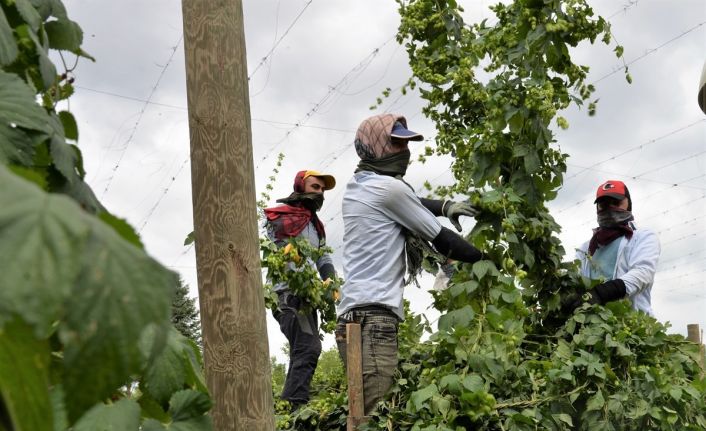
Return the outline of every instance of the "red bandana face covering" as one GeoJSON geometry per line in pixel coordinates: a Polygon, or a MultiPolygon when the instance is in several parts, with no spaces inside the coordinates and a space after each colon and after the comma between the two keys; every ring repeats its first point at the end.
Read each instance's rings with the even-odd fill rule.
{"type": "Polygon", "coordinates": [[[272,224],[276,240],[282,240],[299,235],[312,220],[321,240],[325,238],[324,226],[317,216],[308,209],[301,207],[289,205],[281,205],[279,206],[265,209],[264,212],[267,218],[268,222],[272,224]]]}

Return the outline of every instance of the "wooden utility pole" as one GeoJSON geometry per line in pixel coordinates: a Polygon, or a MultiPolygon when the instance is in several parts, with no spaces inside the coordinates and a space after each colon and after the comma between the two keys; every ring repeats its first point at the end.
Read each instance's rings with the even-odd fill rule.
{"type": "Polygon", "coordinates": [[[214,402],[212,416],[216,430],[274,430],[273,405],[265,311],[261,282],[248,86],[242,6],[241,0],[182,0],[189,122],[191,147],[192,192],[197,271],[207,384],[214,402]]]}

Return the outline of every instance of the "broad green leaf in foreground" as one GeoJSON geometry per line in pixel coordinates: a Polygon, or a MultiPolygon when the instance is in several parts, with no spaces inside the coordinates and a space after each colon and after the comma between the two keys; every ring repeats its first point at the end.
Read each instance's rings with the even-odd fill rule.
{"type": "Polygon", "coordinates": [[[18,34],[20,34],[22,38],[28,38],[32,40],[35,45],[39,68],[39,70],[43,85],[42,89],[47,90],[54,84],[57,78],[57,73],[56,68],[49,57],[48,50],[48,45],[43,45],[34,30],[27,26],[22,26],[17,29],[18,34]]]}
{"type": "Polygon", "coordinates": [[[17,75],[0,71],[0,123],[10,124],[11,123],[29,129],[43,131],[49,133],[52,129],[49,116],[43,108],[35,102],[35,95],[31,88],[20,78],[17,75]]]}
{"type": "Polygon", "coordinates": [[[68,181],[64,182],[62,186],[55,187],[52,192],[64,194],[68,196],[78,203],[82,209],[90,214],[98,214],[101,219],[116,230],[122,237],[142,249],[143,248],[139,240],[135,241],[136,235],[131,227],[122,225],[117,217],[110,215],[96,197],[94,192],[87,183],[77,177],[73,182],[69,183],[68,181]],[[111,222],[116,219],[115,223],[111,222]]]}
{"type": "Polygon", "coordinates": [[[63,381],[70,421],[75,420],[80,412],[108,396],[141,370],[144,360],[137,343],[148,325],[157,325],[159,335],[155,339],[155,346],[163,345],[169,321],[171,294],[176,283],[174,275],[99,220],[87,214],[67,197],[48,194],[0,167],[0,254],[0,268],[5,284],[0,291],[0,325],[5,317],[14,314],[33,325],[38,336],[47,336],[53,321],[58,321],[58,335],[64,346],[63,381]]]}
{"type": "Polygon", "coordinates": [[[33,161],[34,149],[34,144],[30,138],[20,129],[11,127],[9,125],[0,123],[0,163],[12,162],[25,166],[31,165],[33,161]]]}
{"type": "Polygon", "coordinates": [[[175,421],[180,420],[185,420],[193,418],[197,418],[206,414],[211,407],[211,401],[206,393],[190,390],[183,390],[173,394],[170,400],[170,404],[169,413],[175,421]]]}
{"type": "Polygon", "coordinates": [[[190,390],[185,390],[174,393],[169,403],[170,405],[169,411],[172,421],[167,425],[153,419],[147,419],[143,424],[143,431],[160,431],[164,430],[179,431],[209,431],[213,429],[211,418],[206,414],[211,407],[211,402],[208,396],[201,392],[190,390]]]}
{"type": "MultiPolygon", "coordinates": [[[[207,392],[201,371],[201,365],[198,360],[198,349],[195,343],[182,335],[175,329],[171,327],[167,340],[166,346],[150,365],[145,372],[141,386],[142,390],[150,395],[161,404],[166,406],[175,392],[189,387],[203,392],[207,392]]],[[[148,347],[152,345],[152,336],[146,339],[148,347]]]]}
{"type": "MultiPolygon", "coordinates": [[[[138,234],[132,226],[127,221],[112,214],[106,211],[102,211],[97,215],[102,221],[114,229],[120,236],[139,248],[144,250],[144,246],[142,243],[138,234]]],[[[95,197],[91,192],[91,196],[95,199],[95,197]]],[[[104,209],[101,205],[98,209],[104,209]]],[[[87,188],[87,192],[91,190],[87,188]]]]}
{"type": "Polygon", "coordinates": [[[200,416],[202,417],[189,419],[190,420],[172,422],[167,425],[153,419],[149,419],[145,420],[142,426],[142,431],[209,431],[213,429],[212,422],[209,416],[200,416]]]}
{"type": "Polygon", "coordinates": [[[29,25],[32,30],[36,32],[38,30],[42,20],[39,14],[35,8],[32,4],[30,0],[14,0],[15,6],[22,17],[29,25]]]}
{"type": "Polygon", "coordinates": [[[15,319],[0,328],[0,400],[4,403],[14,427],[19,430],[51,431],[53,427],[50,399],[48,391],[49,383],[49,343],[45,340],[40,340],[35,337],[30,326],[18,319],[15,319]]]}
{"type": "Polygon", "coordinates": [[[134,400],[126,399],[122,399],[113,404],[99,404],[90,409],[76,424],[73,428],[74,431],[134,431],[139,429],[140,413],[140,407],[134,400]]]}
{"type": "Polygon", "coordinates": [[[79,180],[76,168],[78,157],[73,145],[67,144],[64,140],[57,137],[55,137],[51,140],[50,147],[50,153],[52,157],[54,166],[65,178],[70,183],[79,180]]]}
{"type": "Polygon", "coordinates": [[[18,48],[12,33],[12,29],[10,26],[2,9],[0,9],[0,65],[10,64],[18,55],[18,48]]]}
{"type": "Polygon", "coordinates": [[[88,223],[80,217],[80,210],[67,198],[46,194],[31,184],[10,173],[3,167],[0,171],[0,235],[3,239],[0,243],[0,271],[3,275],[3,287],[0,291],[0,325],[10,316],[16,314],[33,326],[38,337],[48,337],[53,322],[61,318],[66,300],[81,269],[80,253],[90,233],[88,223]]]}

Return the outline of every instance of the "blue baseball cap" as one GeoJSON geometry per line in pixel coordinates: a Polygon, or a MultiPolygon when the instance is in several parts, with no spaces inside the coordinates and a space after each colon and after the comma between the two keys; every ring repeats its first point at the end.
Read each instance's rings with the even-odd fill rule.
{"type": "Polygon", "coordinates": [[[393,126],[390,136],[393,138],[415,141],[421,141],[425,138],[419,133],[408,130],[400,121],[396,121],[393,126]]]}

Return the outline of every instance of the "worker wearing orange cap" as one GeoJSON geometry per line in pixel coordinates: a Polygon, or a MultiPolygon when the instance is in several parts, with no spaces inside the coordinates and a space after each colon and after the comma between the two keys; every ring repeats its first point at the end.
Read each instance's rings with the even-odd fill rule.
{"type": "MultiPolygon", "coordinates": [[[[318,328],[317,309],[305,314],[298,312],[303,300],[290,292],[286,283],[279,283],[273,287],[279,298],[278,309],[275,315],[281,330],[288,340],[290,347],[290,358],[288,371],[281,398],[290,402],[293,410],[308,402],[310,384],[322,349],[318,328]]],[[[288,197],[277,200],[281,205],[264,210],[267,219],[266,226],[268,236],[279,246],[285,246],[290,238],[304,238],[314,246],[323,247],[325,243],[325,232],[323,224],[316,213],[321,209],[324,199],[324,192],[335,187],[336,182],[333,176],[310,170],[302,170],[295,175],[293,191],[288,197]]],[[[315,263],[322,280],[333,279],[336,275],[330,254],[324,254],[315,263]]]]}

